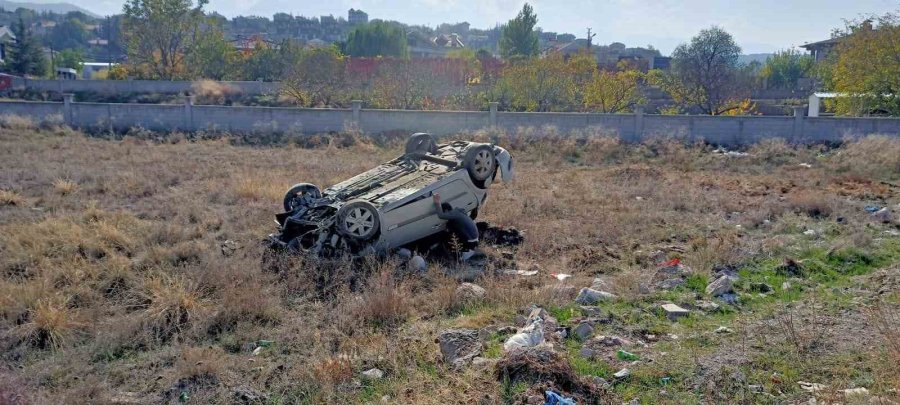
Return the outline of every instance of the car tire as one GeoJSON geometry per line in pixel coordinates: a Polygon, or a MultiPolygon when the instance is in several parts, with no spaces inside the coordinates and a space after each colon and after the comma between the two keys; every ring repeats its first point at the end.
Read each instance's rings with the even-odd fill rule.
{"type": "Polygon", "coordinates": [[[490,179],[494,174],[497,168],[496,159],[493,148],[488,145],[478,145],[467,150],[463,160],[463,164],[476,186],[483,188],[487,185],[486,181],[490,179]]]}
{"type": "Polygon", "coordinates": [[[380,221],[376,207],[367,201],[361,200],[355,200],[343,205],[337,212],[337,229],[343,236],[359,242],[363,242],[371,240],[379,232],[380,226],[380,221]]]}
{"type": "Polygon", "coordinates": [[[405,151],[407,154],[412,153],[423,153],[436,154],[438,149],[437,144],[433,137],[429,134],[425,133],[417,133],[410,136],[405,147],[405,151]]]}
{"type": "Polygon", "coordinates": [[[309,196],[315,199],[321,198],[321,192],[317,186],[309,183],[298,183],[290,188],[285,195],[283,205],[285,212],[291,212],[299,206],[299,202],[302,197],[309,196]]]}

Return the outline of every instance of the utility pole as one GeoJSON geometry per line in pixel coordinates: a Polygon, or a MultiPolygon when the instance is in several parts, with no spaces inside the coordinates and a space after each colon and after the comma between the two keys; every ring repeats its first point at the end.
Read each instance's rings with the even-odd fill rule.
{"type": "Polygon", "coordinates": [[[108,14],[106,18],[107,22],[107,30],[106,28],[107,36],[107,55],[108,63],[107,78],[109,78],[109,73],[111,73],[112,64],[111,57],[111,20],[108,14]]]}
{"type": "Polygon", "coordinates": [[[597,35],[594,33],[592,33],[592,29],[590,27],[588,28],[587,29],[587,49],[589,52],[592,44],[592,38],[597,35]]]}

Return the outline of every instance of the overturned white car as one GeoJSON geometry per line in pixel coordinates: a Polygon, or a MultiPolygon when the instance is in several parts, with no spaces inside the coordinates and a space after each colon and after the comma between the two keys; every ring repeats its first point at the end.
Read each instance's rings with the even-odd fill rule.
{"type": "Polygon", "coordinates": [[[446,227],[446,222],[438,218],[431,198],[431,194],[440,194],[452,207],[464,209],[474,219],[485,202],[490,185],[499,178],[505,182],[513,179],[513,163],[509,152],[499,146],[482,143],[458,141],[438,145],[429,134],[418,133],[411,136],[406,145],[405,153],[397,158],[322,191],[313,184],[300,183],[292,187],[284,197],[284,213],[277,214],[278,232],[268,237],[273,246],[325,256],[334,256],[343,254],[360,255],[379,252],[383,253],[443,231],[446,227]]]}

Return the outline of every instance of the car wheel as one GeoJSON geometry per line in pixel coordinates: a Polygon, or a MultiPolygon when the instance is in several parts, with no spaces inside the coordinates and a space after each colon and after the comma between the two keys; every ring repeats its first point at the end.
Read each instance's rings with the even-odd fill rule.
{"type": "Polygon", "coordinates": [[[321,193],[318,187],[312,184],[306,183],[298,183],[289,189],[284,198],[283,204],[285,212],[292,212],[302,204],[304,200],[308,198],[315,199],[321,198],[321,193]]]}
{"type": "Polygon", "coordinates": [[[426,133],[416,133],[409,138],[406,144],[405,151],[407,154],[412,153],[424,153],[437,154],[437,144],[432,136],[426,133]]]}
{"type": "Polygon", "coordinates": [[[357,241],[367,241],[371,239],[378,233],[380,226],[380,222],[377,211],[374,205],[366,201],[359,200],[357,201],[352,201],[342,206],[337,213],[337,224],[339,232],[343,235],[357,241]]]}
{"type": "Polygon", "coordinates": [[[486,180],[490,179],[493,175],[496,169],[496,161],[493,148],[488,145],[479,145],[466,151],[463,163],[474,183],[479,187],[484,188],[486,180]]]}

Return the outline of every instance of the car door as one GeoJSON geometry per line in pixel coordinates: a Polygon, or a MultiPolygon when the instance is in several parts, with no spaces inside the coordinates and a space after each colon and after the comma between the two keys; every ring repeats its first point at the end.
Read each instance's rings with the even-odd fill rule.
{"type": "MultiPolygon", "coordinates": [[[[416,200],[384,213],[383,217],[386,225],[387,241],[390,247],[397,247],[428,236],[441,231],[446,228],[446,222],[438,218],[431,196],[422,195],[416,200]]],[[[477,207],[478,202],[476,197],[470,192],[467,185],[461,180],[455,179],[437,188],[434,192],[440,194],[442,201],[449,203],[455,208],[462,208],[469,211],[477,207]]]]}

